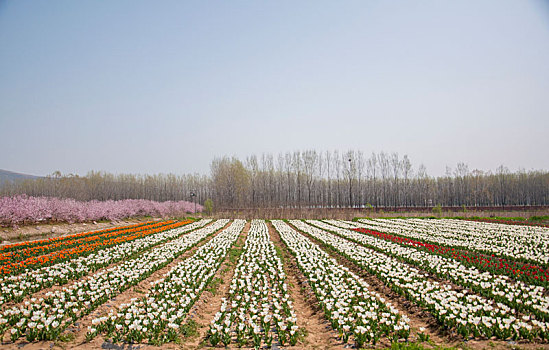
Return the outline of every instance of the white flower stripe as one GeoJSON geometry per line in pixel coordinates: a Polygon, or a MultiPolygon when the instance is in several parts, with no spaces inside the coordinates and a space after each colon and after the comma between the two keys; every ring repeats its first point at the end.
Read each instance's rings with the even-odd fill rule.
{"type": "Polygon", "coordinates": [[[250,342],[256,348],[261,346],[262,341],[270,348],[276,334],[281,345],[290,344],[295,345],[297,341],[297,320],[285,281],[286,276],[280,259],[277,255],[274,245],[271,241],[266,223],[261,220],[253,220],[243,250],[236,267],[227,298],[223,299],[221,311],[217,313],[211,323],[208,335],[210,343],[215,347],[221,340],[227,347],[234,338],[240,347],[250,342]]]}
{"type": "Polygon", "coordinates": [[[496,275],[489,272],[481,272],[477,268],[464,265],[458,261],[435,254],[425,250],[420,250],[413,246],[402,245],[347,229],[343,227],[352,227],[352,224],[333,220],[326,220],[327,223],[315,220],[306,220],[310,224],[337,234],[343,237],[403,260],[430,272],[442,278],[446,278],[463,287],[471,289],[478,293],[503,303],[514,309],[531,313],[540,321],[549,322],[549,297],[544,287],[529,285],[519,281],[513,281],[506,276],[496,275]]]}
{"type": "Polygon", "coordinates": [[[128,304],[121,305],[118,312],[111,311],[108,315],[93,320],[88,332],[88,340],[100,333],[104,333],[116,343],[121,341],[130,342],[143,342],[146,338],[150,344],[159,345],[176,340],[181,326],[188,312],[198,299],[218,269],[230,248],[237,239],[245,225],[245,220],[235,220],[232,224],[199,249],[190,257],[182,261],[165,274],[163,279],[153,282],[153,288],[142,298],[134,299],[128,304]]]}
{"type": "Polygon", "coordinates": [[[429,220],[421,219],[375,219],[369,220],[361,219],[357,224],[362,227],[387,233],[396,234],[436,244],[452,247],[457,247],[488,254],[492,254],[513,260],[518,259],[524,261],[546,266],[549,264],[549,228],[533,226],[510,225],[451,219],[433,219],[429,220]]]}
{"type": "Polygon", "coordinates": [[[309,234],[377,276],[394,290],[423,307],[427,308],[440,323],[449,328],[454,329],[466,338],[472,335],[476,337],[484,336],[489,338],[493,336],[502,339],[532,339],[537,336],[548,338],[547,325],[524,315],[524,319],[515,317],[516,311],[502,303],[496,303],[485,298],[471,293],[466,290],[456,291],[451,285],[434,281],[417,269],[394,258],[365,247],[318,228],[297,220],[290,220],[292,224],[300,230],[309,234]]]}
{"type": "Polygon", "coordinates": [[[332,326],[339,334],[342,340],[346,342],[353,336],[358,348],[370,342],[375,344],[383,335],[395,340],[401,338],[407,339],[410,333],[409,318],[401,312],[376,292],[371,290],[367,283],[347,268],[341,265],[314,243],[280,220],[273,220],[273,224],[280,234],[283,241],[291,252],[296,258],[298,266],[307,278],[325,313],[332,326]]]}

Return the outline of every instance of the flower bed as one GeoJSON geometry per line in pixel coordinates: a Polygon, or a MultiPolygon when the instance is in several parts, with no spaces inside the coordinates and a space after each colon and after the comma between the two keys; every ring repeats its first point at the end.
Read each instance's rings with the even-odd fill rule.
{"type": "Polygon", "coordinates": [[[285,280],[286,276],[281,262],[271,241],[266,224],[261,220],[253,220],[244,247],[244,251],[237,264],[228,297],[224,299],[221,308],[212,321],[208,334],[209,341],[215,347],[220,341],[226,346],[235,341],[241,347],[247,344],[255,348],[259,348],[263,342],[269,349],[275,339],[283,346],[287,344],[295,345],[297,341],[297,321],[285,280]]]}
{"type": "Polygon", "coordinates": [[[314,220],[307,220],[308,223],[368,247],[406,262],[443,279],[447,279],[463,287],[467,288],[496,301],[503,303],[512,308],[532,315],[541,321],[549,322],[549,299],[545,288],[538,286],[534,286],[512,280],[506,277],[488,272],[482,272],[473,266],[467,266],[456,260],[442,256],[411,246],[395,243],[376,238],[378,235],[367,235],[336,226],[346,224],[333,221],[329,221],[332,225],[314,220]]]}
{"type": "MultiPolygon", "coordinates": [[[[166,224],[162,223],[158,223],[149,227],[140,228],[125,230],[125,232],[109,233],[104,238],[83,244],[78,245],[59,250],[55,250],[49,254],[40,255],[40,250],[34,255],[27,257],[22,260],[12,262],[4,260],[0,267],[0,275],[8,275],[15,274],[34,269],[52,265],[60,262],[65,261],[90,254],[96,251],[144,237],[148,235],[179,227],[187,224],[191,221],[185,221],[166,224]]],[[[6,254],[12,254],[15,252],[9,252],[6,254]]]]}
{"type": "Polygon", "coordinates": [[[447,247],[461,249],[474,253],[503,258],[510,263],[516,262],[527,263],[545,268],[549,267],[549,229],[541,227],[525,226],[520,226],[447,219],[432,219],[428,220],[422,219],[380,219],[366,220],[362,219],[356,223],[358,227],[410,238],[424,242],[447,247]]]}
{"type": "Polygon", "coordinates": [[[409,319],[380,295],[370,290],[370,286],[362,279],[338,263],[315,244],[300,234],[281,220],[273,220],[273,224],[291,253],[296,257],[297,265],[307,278],[326,315],[334,330],[339,333],[341,339],[346,343],[351,336],[359,348],[368,343],[376,343],[383,335],[397,341],[400,338],[407,339],[410,333],[409,319]]]}
{"type": "Polygon", "coordinates": [[[460,290],[446,283],[435,281],[419,270],[390,256],[362,246],[321,229],[309,225],[299,220],[290,220],[291,224],[300,230],[309,234],[376,276],[394,290],[420,306],[425,308],[444,326],[455,331],[467,339],[469,336],[490,338],[495,337],[501,339],[526,339],[531,340],[536,337],[548,339],[549,335],[546,323],[531,319],[526,314],[523,318],[515,316],[517,311],[505,305],[472,293],[466,289],[460,290]]]}
{"type": "Polygon", "coordinates": [[[84,280],[77,282],[58,291],[47,293],[45,299],[33,299],[23,305],[18,305],[4,310],[0,324],[0,332],[11,326],[10,332],[14,341],[24,335],[28,341],[56,339],[66,327],[118,294],[141,281],[168,264],[176,258],[208,236],[225,226],[229,220],[218,220],[211,225],[199,229],[154,249],[145,252],[119,265],[94,274],[84,280]]]}
{"type": "Polygon", "coordinates": [[[245,220],[235,220],[230,226],[222,231],[206,244],[198,249],[193,256],[186,259],[171,269],[164,278],[153,283],[152,289],[143,297],[121,306],[118,312],[111,312],[106,316],[93,320],[86,338],[91,339],[100,333],[104,333],[116,343],[121,341],[130,342],[142,342],[146,340],[152,344],[158,345],[168,342],[176,341],[179,335],[179,330],[189,310],[195,303],[218,269],[230,248],[237,239],[245,225],[245,220]]]}
{"type": "Polygon", "coordinates": [[[8,276],[3,277],[0,281],[0,305],[13,301],[19,302],[27,295],[52,286],[65,284],[72,280],[82,277],[99,269],[122,260],[130,258],[150,248],[174,239],[179,237],[183,234],[204,226],[212,220],[202,220],[191,224],[157,233],[145,235],[144,237],[116,245],[112,247],[83,256],[33,270],[27,271],[21,274],[8,276]]]}

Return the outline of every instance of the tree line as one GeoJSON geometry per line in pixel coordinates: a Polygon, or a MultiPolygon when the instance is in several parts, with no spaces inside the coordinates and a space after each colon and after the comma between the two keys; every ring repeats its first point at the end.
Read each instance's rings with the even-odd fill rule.
{"type": "Polygon", "coordinates": [[[392,207],[473,206],[524,206],[549,204],[549,172],[544,170],[521,170],[514,172],[502,165],[494,171],[470,170],[466,163],[458,163],[454,169],[447,167],[446,175],[437,177],[429,176],[424,165],[414,168],[408,156],[384,152],[365,155],[362,151],[351,150],[346,152],[306,150],[276,154],[252,155],[243,160],[233,157],[216,158],[211,162],[211,175],[191,174],[185,175],[163,174],[153,175],[111,174],[103,172],[90,172],[86,176],[64,175],[57,172],[47,177],[4,184],[0,190],[0,194],[7,196],[18,194],[37,196],[51,196],[81,200],[134,199],[148,199],[157,201],[176,200],[195,200],[202,204],[208,199],[212,199],[215,209],[261,208],[326,208],[365,207],[388,208],[392,207]]]}
{"type": "Polygon", "coordinates": [[[208,176],[199,174],[187,175],[162,174],[150,175],[122,174],[113,174],[105,172],[90,171],[85,176],[81,176],[72,174],[64,175],[57,171],[48,176],[39,178],[5,182],[0,188],[0,196],[12,196],[22,194],[37,197],[43,196],[47,197],[70,198],[80,201],[104,200],[144,199],[161,202],[168,201],[195,201],[202,204],[210,195],[209,187],[211,182],[208,176]]]}

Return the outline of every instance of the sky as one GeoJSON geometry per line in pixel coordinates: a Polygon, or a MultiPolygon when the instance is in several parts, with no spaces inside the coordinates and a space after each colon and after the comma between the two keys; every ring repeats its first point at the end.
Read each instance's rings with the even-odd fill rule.
{"type": "Polygon", "coordinates": [[[0,0],[0,169],[44,176],[55,171],[84,175],[91,169],[116,173],[209,173],[209,166],[214,157],[274,154],[299,150],[360,150],[367,154],[384,151],[408,155],[415,168],[424,163],[430,175],[441,175],[459,162],[467,163],[470,169],[495,170],[501,163],[511,170],[549,169],[549,1],[504,0],[466,1],[176,1],[53,1],[0,0]]]}

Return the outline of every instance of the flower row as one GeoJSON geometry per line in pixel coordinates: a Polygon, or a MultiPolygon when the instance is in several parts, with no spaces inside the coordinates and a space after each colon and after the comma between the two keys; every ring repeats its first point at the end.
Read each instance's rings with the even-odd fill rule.
{"type": "Polygon", "coordinates": [[[210,225],[192,232],[158,247],[143,253],[118,265],[99,272],[60,290],[46,293],[46,299],[38,299],[34,298],[29,302],[6,309],[2,314],[0,321],[0,332],[11,326],[12,341],[24,335],[30,341],[56,339],[61,332],[69,325],[128,288],[146,278],[169,263],[202,240],[227,224],[229,220],[219,220],[210,225]]]}
{"type": "Polygon", "coordinates": [[[426,274],[418,269],[389,256],[350,241],[339,236],[297,220],[292,220],[291,223],[300,230],[314,237],[376,276],[394,290],[420,306],[428,309],[431,313],[441,324],[450,329],[454,329],[465,338],[472,336],[489,338],[493,336],[500,339],[532,339],[538,336],[545,339],[549,339],[549,332],[545,323],[534,320],[530,320],[530,316],[516,317],[517,313],[514,309],[472,293],[465,289],[458,289],[447,283],[435,281],[426,274]]]}
{"type": "MultiPolygon", "coordinates": [[[[142,223],[122,226],[92,231],[83,232],[61,236],[38,240],[13,243],[0,246],[0,252],[6,252],[21,249],[29,248],[37,246],[48,245],[55,242],[59,242],[67,240],[71,240],[84,237],[102,234],[105,233],[112,232],[134,228],[137,228],[150,225],[156,222],[152,221],[149,221],[142,223]]],[[[174,222],[174,220],[166,221],[166,222],[170,223],[174,222]]]]}
{"type": "Polygon", "coordinates": [[[16,263],[29,259],[42,256],[52,252],[69,249],[75,247],[82,248],[93,245],[98,246],[112,241],[119,237],[125,236],[148,230],[175,225],[184,225],[190,223],[190,220],[176,223],[176,221],[171,221],[151,223],[150,224],[137,227],[130,227],[117,230],[112,230],[95,234],[90,234],[70,239],[56,240],[49,243],[45,243],[17,249],[0,253],[0,266],[9,265],[16,266],[16,263]]]}
{"type": "Polygon", "coordinates": [[[427,251],[418,249],[414,246],[403,245],[376,238],[378,235],[369,235],[338,227],[347,224],[329,220],[329,224],[315,220],[308,220],[307,222],[322,229],[329,231],[378,251],[409,263],[444,279],[448,279],[465,288],[469,288],[475,292],[502,303],[516,310],[534,314],[538,320],[549,321],[549,299],[545,288],[511,280],[506,276],[496,275],[489,272],[481,272],[477,268],[465,265],[453,259],[431,253],[427,251]]]}
{"type": "MultiPolygon", "coordinates": [[[[428,251],[434,254],[445,256],[460,261],[464,264],[477,267],[481,270],[490,272],[499,275],[503,274],[530,284],[545,286],[549,285],[549,270],[538,266],[516,261],[509,261],[505,259],[488,255],[434,244],[402,236],[390,234],[368,229],[351,226],[349,228],[353,227],[353,230],[366,234],[375,236],[382,239],[405,245],[411,246],[428,251]]],[[[348,224],[335,221],[337,225],[346,225],[348,224]]]]}
{"type": "Polygon", "coordinates": [[[94,252],[88,255],[57,263],[51,266],[47,266],[34,270],[30,270],[18,275],[6,276],[0,280],[0,306],[10,301],[20,302],[25,296],[51,286],[65,284],[72,280],[79,278],[114,263],[131,257],[152,247],[174,239],[183,234],[204,226],[212,220],[202,220],[188,225],[154,234],[150,234],[142,238],[116,245],[112,247],[94,252]]]}
{"type": "Polygon", "coordinates": [[[208,334],[210,343],[215,347],[220,341],[227,347],[232,341],[236,341],[240,347],[246,344],[259,348],[263,342],[267,347],[271,347],[276,334],[279,343],[283,346],[287,344],[295,345],[297,341],[298,329],[296,317],[286,284],[286,277],[281,260],[278,256],[273,243],[271,242],[266,223],[261,220],[253,220],[244,246],[244,250],[238,261],[227,298],[223,299],[221,311],[217,313],[212,321],[208,334]]]}
{"type": "Polygon", "coordinates": [[[117,236],[117,237],[103,241],[79,245],[74,247],[52,252],[45,255],[34,257],[30,257],[24,260],[0,266],[0,275],[7,275],[20,273],[29,270],[51,265],[77,257],[86,255],[96,251],[147,236],[148,235],[179,227],[189,222],[177,222],[168,225],[146,229],[141,231],[133,232],[129,234],[117,236]]]}
{"type": "Polygon", "coordinates": [[[341,265],[315,244],[282,221],[274,219],[273,224],[291,253],[296,257],[298,267],[307,278],[328,319],[343,341],[347,342],[352,335],[359,349],[366,343],[375,343],[383,336],[389,337],[395,340],[402,338],[408,339],[410,332],[409,319],[376,292],[371,290],[367,283],[347,268],[341,265]]]}
{"type": "Polygon", "coordinates": [[[549,229],[541,227],[510,225],[448,219],[433,219],[429,220],[421,219],[375,219],[367,220],[361,219],[358,223],[361,227],[386,233],[399,235],[429,243],[455,248],[464,249],[470,251],[507,259],[511,263],[515,261],[530,263],[536,265],[547,266],[549,262],[549,229]]]}
{"type": "Polygon", "coordinates": [[[151,290],[142,298],[134,299],[128,304],[122,304],[118,312],[111,311],[108,315],[93,320],[86,338],[90,339],[103,332],[116,343],[121,341],[132,342],[143,342],[146,338],[149,343],[157,345],[177,339],[180,327],[183,323],[187,314],[217,271],[228,251],[237,239],[245,225],[245,220],[235,220],[230,226],[223,230],[211,240],[197,250],[195,254],[175,266],[160,280],[154,282],[151,290]]]}

